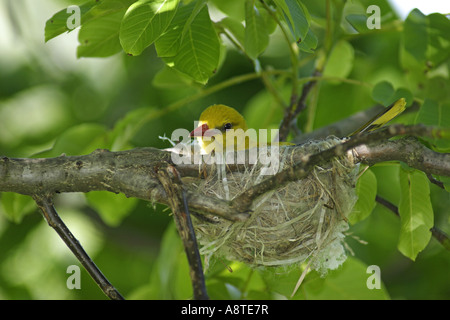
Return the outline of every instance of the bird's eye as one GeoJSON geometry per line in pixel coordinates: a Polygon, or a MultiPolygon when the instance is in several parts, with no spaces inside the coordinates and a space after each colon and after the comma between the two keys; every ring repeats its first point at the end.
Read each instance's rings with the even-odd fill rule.
{"type": "Polygon", "coordinates": [[[232,124],[230,123],[226,123],[224,126],[224,130],[228,130],[232,128],[232,124]]]}

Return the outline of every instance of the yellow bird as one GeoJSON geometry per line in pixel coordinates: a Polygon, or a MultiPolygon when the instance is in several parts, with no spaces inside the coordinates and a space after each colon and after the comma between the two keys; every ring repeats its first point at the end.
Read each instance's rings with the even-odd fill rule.
{"type": "MultiPolygon", "coordinates": [[[[240,113],[233,108],[221,104],[217,104],[209,107],[202,112],[200,116],[198,127],[193,130],[190,134],[191,137],[196,137],[202,149],[206,153],[212,152],[210,144],[214,141],[216,142],[214,148],[218,147],[225,151],[227,145],[234,145],[234,150],[243,150],[262,146],[257,141],[257,137],[246,134],[248,129],[245,119],[240,113]]],[[[350,135],[374,130],[382,126],[387,123],[405,110],[406,102],[404,98],[401,98],[350,135]]],[[[293,145],[290,143],[280,142],[280,145],[293,145]]]]}
{"type": "Polygon", "coordinates": [[[245,134],[248,129],[246,122],[243,116],[235,109],[221,104],[217,104],[209,107],[202,112],[200,116],[198,127],[193,130],[190,134],[191,137],[197,137],[199,143],[203,151],[209,153],[212,151],[210,147],[211,143],[215,142],[214,146],[216,151],[219,147],[225,152],[227,144],[229,146],[234,145],[234,150],[243,150],[252,148],[258,146],[257,142],[250,136],[245,134]]]}

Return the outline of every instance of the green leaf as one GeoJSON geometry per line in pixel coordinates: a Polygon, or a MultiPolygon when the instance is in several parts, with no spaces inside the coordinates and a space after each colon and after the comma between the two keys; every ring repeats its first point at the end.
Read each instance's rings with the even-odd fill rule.
{"type": "Polygon", "coordinates": [[[255,59],[265,50],[268,45],[269,41],[269,36],[266,28],[264,19],[255,5],[255,0],[246,0],[245,5],[245,20],[246,24],[245,29],[245,40],[244,47],[247,54],[251,59],[255,59]]]}
{"type": "MultiPolygon", "coordinates": [[[[434,101],[430,99],[425,99],[425,100],[416,116],[415,122],[416,124],[420,123],[426,125],[439,127],[444,128],[450,128],[450,103],[441,103],[439,104],[434,101]]],[[[450,141],[447,139],[439,139],[423,138],[433,144],[435,148],[434,149],[441,152],[450,152],[450,141]]]]}
{"type": "Polygon", "coordinates": [[[367,26],[368,16],[367,9],[368,9],[367,5],[365,6],[359,1],[346,1],[342,10],[342,16],[345,17],[345,21],[342,21],[341,26],[350,33],[354,33],[354,31],[361,33],[368,32],[369,30],[367,26]]]}
{"type": "Polygon", "coordinates": [[[416,124],[419,123],[426,125],[450,128],[450,106],[447,104],[439,104],[434,101],[430,99],[425,99],[417,114],[415,122],[416,124]]]}
{"type": "MultiPolygon", "coordinates": [[[[186,259],[184,252],[182,243],[174,223],[169,224],[164,233],[159,252],[159,254],[152,269],[150,282],[152,287],[154,287],[157,294],[153,299],[173,299],[173,291],[177,289],[173,285],[176,279],[173,276],[178,268],[179,260],[182,259],[186,259]]],[[[186,274],[188,273],[186,269],[186,274]]]]}
{"type": "Polygon", "coordinates": [[[417,61],[424,61],[426,58],[426,53],[428,40],[427,25],[427,19],[425,15],[418,9],[413,9],[409,14],[406,19],[404,23],[403,36],[403,45],[406,51],[410,53],[417,61]]]}
{"type": "MultiPolygon", "coordinates": [[[[274,129],[279,128],[279,124],[283,118],[283,113],[278,103],[268,91],[263,90],[253,96],[247,103],[242,113],[247,121],[248,127],[256,130],[261,129],[274,129]]],[[[287,85],[277,89],[282,99],[286,101],[290,98],[291,90],[287,85]]],[[[268,134],[268,140],[272,142],[273,137],[268,134]]]]}
{"type": "Polygon", "coordinates": [[[398,88],[395,92],[392,98],[391,97],[391,102],[389,102],[389,105],[394,102],[400,99],[401,98],[405,98],[406,102],[406,106],[410,106],[413,103],[414,97],[411,91],[405,88],[398,88]]]}
{"type": "Polygon", "coordinates": [[[299,49],[305,52],[312,53],[313,53],[317,46],[318,42],[318,40],[314,33],[313,33],[311,29],[309,29],[306,36],[304,40],[298,43],[299,49]]]}
{"type": "MultiPolygon", "coordinates": [[[[293,299],[305,299],[312,300],[335,299],[356,300],[363,299],[380,300],[389,299],[389,295],[380,279],[380,289],[369,289],[367,286],[367,280],[371,275],[368,271],[368,266],[359,260],[353,257],[348,257],[342,266],[336,270],[329,271],[325,278],[320,277],[317,272],[312,272],[308,273],[293,299]]],[[[272,268],[270,269],[264,269],[260,271],[269,291],[276,292],[289,299],[295,286],[302,272],[301,268],[293,268],[290,270],[279,268],[272,268]]]]}
{"type": "Polygon", "coordinates": [[[186,255],[184,251],[183,251],[178,254],[176,267],[173,272],[173,282],[171,286],[173,294],[173,298],[176,300],[187,300],[192,298],[193,292],[192,283],[190,279],[190,267],[186,255]]]}
{"type": "Polygon", "coordinates": [[[120,29],[120,42],[125,52],[132,55],[137,55],[141,54],[143,50],[153,43],[167,28],[171,22],[176,12],[178,6],[179,0],[161,0],[155,1],[143,0],[137,2],[129,7],[122,21],[120,29]]]}
{"type": "Polygon", "coordinates": [[[151,107],[143,107],[145,108],[140,108],[127,112],[125,116],[121,119],[117,121],[110,135],[111,145],[111,151],[119,151],[128,149],[132,148],[130,141],[136,134],[138,129],[142,127],[142,121],[145,121],[146,117],[155,112],[155,109],[151,107]]]}
{"type": "Polygon", "coordinates": [[[152,83],[155,87],[168,89],[170,88],[174,89],[176,88],[178,89],[185,88],[192,85],[193,83],[192,79],[172,68],[166,66],[160,70],[153,78],[152,83]]]}
{"type": "Polygon", "coordinates": [[[382,81],[377,83],[372,90],[372,98],[379,103],[385,106],[389,106],[390,105],[401,98],[405,98],[407,106],[412,104],[414,97],[410,90],[404,88],[400,88],[395,90],[393,86],[390,82],[386,81],[382,81]]]}
{"type": "Polygon", "coordinates": [[[121,9],[123,10],[112,14],[103,16],[102,17],[83,24],[80,30],[78,39],[80,44],[77,49],[77,57],[108,57],[121,51],[121,46],[119,40],[119,35],[120,25],[126,9],[121,9]]]}
{"type": "MultiPolygon", "coordinates": [[[[91,0],[79,6],[81,18],[81,26],[91,21],[119,12],[123,12],[136,0],[111,0],[99,1],[91,0]]],[[[73,30],[67,28],[67,20],[71,17],[73,13],[67,13],[67,9],[64,9],[58,12],[47,21],[45,29],[45,42],[65,32],[69,32],[73,30]]]]}
{"type": "Polygon", "coordinates": [[[117,226],[121,223],[124,218],[128,216],[135,207],[139,199],[133,198],[128,198],[122,194],[115,194],[110,192],[104,191],[93,191],[86,194],[86,197],[90,206],[96,210],[102,219],[105,223],[111,226],[117,226]]]}
{"type": "Polygon", "coordinates": [[[289,26],[293,35],[294,35],[295,41],[299,43],[304,40],[307,34],[310,24],[310,16],[308,11],[306,7],[298,0],[274,0],[277,6],[281,9],[284,14],[286,22],[289,26]]]}
{"type": "Polygon", "coordinates": [[[34,201],[31,197],[11,192],[4,192],[0,194],[0,213],[2,212],[12,221],[16,223],[20,223],[25,215],[35,210],[36,206],[34,201]]]}
{"type": "Polygon", "coordinates": [[[221,281],[213,280],[209,280],[208,278],[206,285],[207,290],[209,297],[213,300],[231,300],[232,298],[229,294],[228,289],[225,282],[221,281]]]}
{"type": "Polygon", "coordinates": [[[93,6],[86,14],[82,16],[81,23],[82,26],[89,23],[115,14],[120,12],[123,16],[130,5],[137,0],[105,0],[101,2],[97,1],[97,5],[93,6]]]}
{"type": "Polygon", "coordinates": [[[394,88],[390,82],[386,81],[381,81],[375,85],[372,91],[372,96],[374,100],[382,104],[382,105],[387,106],[392,102],[395,92],[394,88]]]}
{"type": "Polygon", "coordinates": [[[450,57],[450,21],[445,15],[438,13],[434,13],[427,16],[428,26],[428,36],[429,38],[427,50],[427,58],[430,63],[435,67],[436,67],[448,60],[450,57]]]}
{"type": "Polygon", "coordinates": [[[219,272],[213,275],[207,274],[208,280],[206,284],[209,291],[209,288],[212,284],[218,287],[217,282],[221,283],[224,285],[225,292],[214,292],[211,298],[216,299],[222,299],[226,298],[231,299],[250,299],[259,297],[262,298],[270,298],[269,294],[266,289],[266,285],[260,274],[244,263],[240,262],[228,262],[227,264],[228,268],[224,268],[219,272]],[[233,271],[230,274],[229,268],[233,271]],[[263,291],[265,294],[261,295],[263,291]]]}
{"type": "Polygon", "coordinates": [[[224,17],[220,22],[223,28],[227,29],[238,43],[243,47],[245,42],[245,29],[242,23],[230,17],[224,17]]]}
{"type": "Polygon", "coordinates": [[[402,168],[399,173],[401,190],[401,197],[399,207],[399,212],[401,220],[401,225],[398,248],[401,253],[412,260],[416,259],[418,253],[426,247],[431,237],[430,229],[434,224],[434,219],[433,210],[431,205],[429,184],[428,179],[424,173],[418,170],[408,171],[402,168]]]}
{"type": "Polygon", "coordinates": [[[275,20],[269,12],[269,11],[264,8],[260,1],[256,1],[255,4],[259,11],[259,12],[264,20],[265,22],[265,24],[266,30],[269,35],[273,33],[276,29],[278,25],[276,21],[275,20]]]}
{"type": "MultiPolygon", "coordinates": [[[[74,30],[67,27],[67,20],[71,17],[73,13],[67,13],[67,8],[61,10],[54,14],[51,18],[47,20],[45,27],[45,42],[46,42],[65,32],[70,32],[74,30]]],[[[97,1],[91,0],[79,6],[80,10],[81,19],[81,23],[83,22],[85,14],[93,7],[97,4],[97,1]]]]}
{"type": "Polygon", "coordinates": [[[175,14],[170,24],[166,30],[163,35],[156,40],[155,45],[156,50],[159,57],[174,57],[178,53],[181,42],[182,36],[182,30],[193,11],[194,4],[193,2],[188,5],[184,6],[180,5],[175,14]]]}
{"type": "Polygon", "coordinates": [[[182,32],[182,38],[184,37],[193,20],[194,20],[203,8],[206,7],[206,2],[209,0],[198,0],[194,2],[194,5],[192,11],[189,16],[187,20],[185,21],[182,32]]]}
{"type": "Polygon", "coordinates": [[[52,149],[38,154],[35,156],[44,157],[55,157],[62,154],[71,155],[78,155],[87,154],[98,148],[106,147],[104,140],[107,132],[105,127],[97,124],[85,123],[70,128],[61,134],[56,141],[52,149]]]}
{"type": "Polygon", "coordinates": [[[324,70],[323,76],[328,77],[333,77],[346,78],[350,73],[353,67],[354,59],[354,51],[353,47],[349,42],[341,40],[334,46],[331,52],[324,70]]]}
{"type": "Polygon", "coordinates": [[[419,124],[430,125],[438,125],[440,121],[439,110],[438,112],[439,106],[435,101],[429,99],[425,99],[416,116],[415,123],[416,124],[421,123],[419,124]]]}
{"type": "Polygon", "coordinates": [[[163,54],[168,56],[163,58],[167,65],[189,76],[196,81],[202,84],[206,84],[208,80],[216,71],[219,63],[220,53],[220,44],[218,36],[212,23],[206,6],[203,6],[199,12],[185,30],[185,34],[182,38],[180,45],[174,56],[169,56],[168,53],[174,53],[176,45],[175,43],[180,41],[181,33],[179,29],[173,29],[175,26],[163,37],[164,44],[157,44],[158,56],[162,47],[163,54]]]}
{"type": "Polygon", "coordinates": [[[450,34],[448,31],[450,27],[450,22],[448,18],[443,14],[439,13],[432,13],[427,16],[429,23],[429,28],[434,30],[433,34],[434,33],[436,33],[441,37],[448,41],[450,41],[450,34]]]}
{"type": "Polygon", "coordinates": [[[97,5],[93,6],[82,18],[82,24],[83,24],[96,19],[119,12],[124,12],[129,6],[133,4],[137,0],[104,0],[102,1],[96,1],[97,5]]]}
{"type": "Polygon", "coordinates": [[[228,17],[232,17],[234,19],[238,21],[243,21],[245,18],[245,13],[244,2],[241,0],[209,0],[209,2],[211,2],[221,11],[228,17]]]}
{"type": "Polygon", "coordinates": [[[358,199],[353,209],[348,218],[352,225],[367,218],[371,213],[376,204],[375,200],[377,192],[377,180],[375,175],[370,169],[365,171],[363,175],[359,179],[356,186],[356,192],[358,196],[358,199]]]}
{"type": "Polygon", "coordinates": [[[346,21],[350,23],[350,24],[354,29],[360,33],[367,32],[370,30],[367,27],[367,15],[363,14],[350,14],[345,17],[346,21]]]}
{"type": "Polygon", "coordinates": [[[174,57],[178,53],[183,38],[194,20],[205,5],[205,0],[199,0],[201,1],[191,2],[186,5],[180,5],[177,10],[177,11],[170,24],[164,33],[155,43],[155,47],[159,57],[174,57]]]}
{"type": "Polygon", "coordinates": [[[311,277],[307,277],[304,283],[294,298],[299,299],[313,299],[317,300],[332,299],[359,300],[384,300],[389,299],[389,295],[381,279],[377,279],[380,283],[380,289],[375,288],[371,289],[367,286],[369,279],[372,275],[367,265],[361,261],[353,257],[348,257],[345,263],[337,270],[330,271],[324,279],[315,274],[311,274],[311,277]]]}

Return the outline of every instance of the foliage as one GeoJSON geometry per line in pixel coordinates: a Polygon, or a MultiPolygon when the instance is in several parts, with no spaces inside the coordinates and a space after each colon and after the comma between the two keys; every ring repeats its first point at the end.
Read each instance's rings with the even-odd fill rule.
{"type": "MultiPolygon", "coordinates": [[[[380,29],[369,29],[369,1],[257,0],[143,0],[55,1],[45,16],[45,46],[35,39],[42,36],[42,22],[34,35],[20,3],[10,4],[10,23],[22,26],[15,35],[25,53],[18,56],[19,45],[0,58],[0,154],[15,157],[44,157],[85,154],[101,147],[116,151],[140,146],[169,147],[159,136],[168,135],[176,128],[190,129],[203,107],[215,103],[229,104],[242,111],[253,128],[277,128],[283,116],[283,109],[309,80],[318,80],[307,101],[308,109],[300,114],[298,125],[304,133],[347,117],[376,103],[388,105],[400,97],[406,97],[408,110],[395,121],[450,127],[450,20],[440,13],[425,15],[415,8],[402,22],[386,0],[376,1],[381,13],[380,29]],[[69,58],[76,55],[73,49],[58,51],[64,40],[75,32],[65,25],[70,16],[65,7],[74,3],[80,5],[81,23],[78,33],[77,61],[69,58]],[[320,71],[320,76],[312,77],[314,70],[320,71]]],[[[367,170],[357,184],[359,200],[350,219],[352,225],[348,245],[354,253],[341,269],[330,272],[324,279],[310,272],[294,299],[343,299],[429,298],[448,299],[450,295],[448,275],[449,255],[431,236],[430,229],[434,224],[450,234],[449,197],[450,181],[448,177],[434,177],[444,183],[446,191],[430,184],[426,175],[398,163],[386,163],[367,170]],[[368,265],[379,265],[383,281],[382,289],[369,290],[366,285],[368,265]],[[400,219],[374,202],[376,193],[398,206],[400,219]],[[357,238],[369,242],[364,245],[357,238]]],[[[192,295],[187,264],[181,244],[167,214],[161,206],[153,207],[141,201],[103,192],[84,195],[61,195],[56,202],[62,217],[113,284],[128,298],[186,299],[192,295]]],[[[0,298],[102,298],[102,294],[83,272],[82,290],[70,291],[65,288],[66,266],[78,263],[59,240],[37,215],[31,198],[4,192],[0,205],[0,298]],[[31,269],[32,262],[38,260],[39,264],[31,269]]],[[[266,299],[289,297],[302,270],[252,270],[242,263],[229,262],[233,274],[219,261],[211,261],[206,276],[209,295],[217,299],[266,299]]],[[[441,152],[450,152],[449,142],[428,140],[421,141],[432,149],[441,152]]]]}

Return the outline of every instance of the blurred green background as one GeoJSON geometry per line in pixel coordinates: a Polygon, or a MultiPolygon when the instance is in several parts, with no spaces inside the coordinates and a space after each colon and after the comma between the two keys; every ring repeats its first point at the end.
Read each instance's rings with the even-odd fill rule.
{"type": "MultiPolygon", "coordinates": [[[[258,78],[240,83],[176,107],[176,103],[199,92],[201,87],[184,78],[176,81],[150,46],[140,57],[131,57],[122,53],[106,58],[76,59],[77,31],[56,38],[44,44],[45,21],[62,8],[82,1],[56,1],[12,0],[0,2],[0,154],[12,157],[39,157],[86,154],[98,148],[117,150],[148,146],[159,148],[169,147],[169,143],[158,138],[178,128],[192,129],[201,111],[210,104],[221,103],[235,107],[246,115],[250,127],[277,128],[283,112],[258,78]],[[175,105],[172,110],[166,113],[165,107],[175,105]]],[[[116,195],[97,192],[87,194],[60,194],[55,199],[58,213],[107,277],[126,298],[188,298],[191,294],[187,266],[181,245],[166,207],[116,195]]],[[[37,211],[34,204],[26,197],[5,193],[1,194],[0,216],[0,299],[107,299],[83,269],[80,290],[67,290],[67,266],[79,263],[37,211]]],[[[339,60],[344,70],[333,71],[358,82],[322,81],[312,93],[317,103],[300,117],[300,127],[306,131],[332,123],[375,104],[371,96],[371,86],[381,81],[388,81],[396,88],[405,87],[412,91],[415,97],[449,101],[450,87],[448,78],[449,62],[445,63],[447,74],[436,71],[418,86],[413,74],[405,74],[400,62],[401,34],[395,23],[396,16],[385,1],[380,1],[384,19],[381,30],[370,35],[340,34],[338,38],[352,45],[341,50],[351,50],[349,61],[339,60]]],[[[378,204],[368,218],[352,227],[348,244],[355,254],[348,264],[378,265],[388,298],[396,299],[450,299],[450,254],[433,238],[414,263],[396,250],[400,220],[378,204]],[[354,238],[366,241],[365,246],[354,238]]],[[[234,264],[235,274],[228,275],[219,263],[206,275],[212,298],[239,298],[235,288],[251,274],[253,290],[261,292],[250,297],[274,298],[263,293],[265,286],[254,273],[243,265],[234,264]]],[[[226,54],[219,70],[207,85],[211,87],[235,76],[255,72],[252,62],[225,41],[226,54]]],[[[386,164],[372,168],[378,179],[378,193],[395,204],[399,201],[397,174],[398,166],[386,164]]],[[[278,30],[271,35],[270,45],[260,59],[261,65],[277,69],[289,68],[289,54],[278,30]]],[[[449,209],[450,205],[449,193],[431,184],[435,225],[450,235],[449,209]]],[[[320,26],[326,16],[323,2],[304,1],[313,17],[319,42],[323,41],[324,33],[320,26]]],[[[287,102],[290,93],[289,81],[280,76],[274,86],[287,102]]],[[[314,66],[307,55],[300,69],[301,76],[310,76],[314,66]]],[[[328,298],[346,298],[335,291],[309,297],[328,298]]],[[[404,123],[414,123],[415,113],[408,113],[397,120],[404,123]]],[[[317,276],[309,275],[304,284],[314,284],[317,276]]],[[[220,14],[213,4],[209,4],[212,17],[220,14]]],[[[340,276],[334,271],[329,279],[340,276]]],[[[296,279],[288,285],[293,289],[296,279]]]]}

